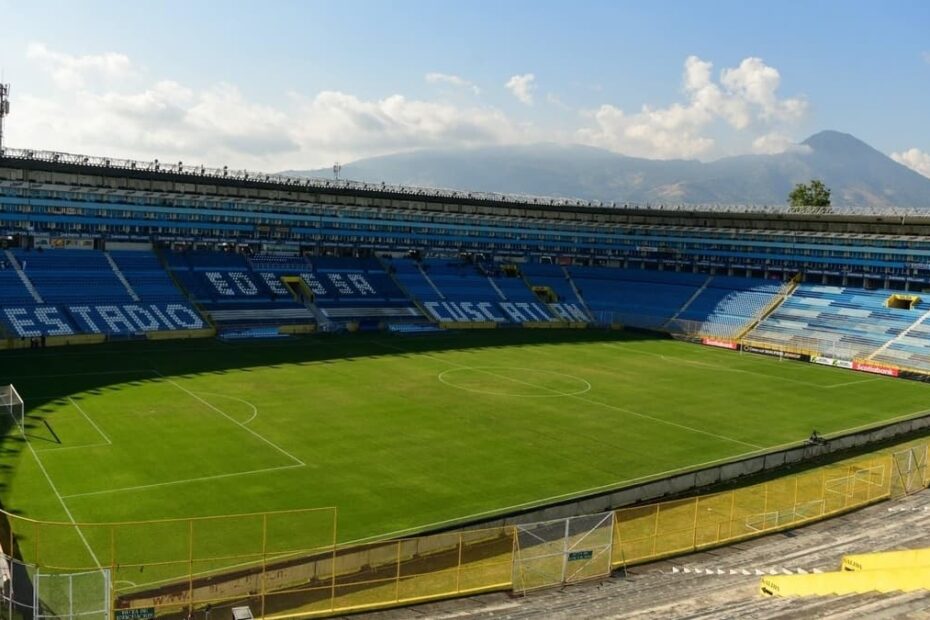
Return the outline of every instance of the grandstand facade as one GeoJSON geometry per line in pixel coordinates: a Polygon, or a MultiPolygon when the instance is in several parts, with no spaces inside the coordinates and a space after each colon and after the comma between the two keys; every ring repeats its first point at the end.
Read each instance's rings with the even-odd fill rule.
{"type": "Polygon", "coordinates": [[[835,360],[930,371],[930,305],[919,295],[930,286],[930,218],[918,212],[876,213],[855,212],[793,213],[785,209],[653,208],[304,179],[6,149],[0,163],[2,329],[8,342],[38,337],[233,334],[255,335],[348,328],[418,331],[439,326],[474,327],[553,324],[634,326],[725,345],[744,340],[753,347],[835,360]]]}

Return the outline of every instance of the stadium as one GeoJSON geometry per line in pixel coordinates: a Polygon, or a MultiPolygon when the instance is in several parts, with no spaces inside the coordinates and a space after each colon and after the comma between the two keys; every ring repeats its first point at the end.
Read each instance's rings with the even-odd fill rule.
{"type": "MultiPolygon", "coordinates": [[[[657,207],[301,178],[236,170],[6,148],[0,151],[0,403],[4,410],[2,503],[3,613],[11,618],[323,617],[493,592],[519,593],[609,577],[613,572],[798,527],[926,488],[927,444],[917,441],[930,423],[930,217],[918,211],[709,207],[657,207]]],[[[876,582],[801,584],[770,577],[761,586],[765,594],[868,591],[876,582]]]]}

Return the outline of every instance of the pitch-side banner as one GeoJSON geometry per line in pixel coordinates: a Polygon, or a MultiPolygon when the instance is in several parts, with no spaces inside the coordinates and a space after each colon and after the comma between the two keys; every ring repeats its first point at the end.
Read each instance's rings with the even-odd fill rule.
{"type": "Polygon", "coordinates": [[[854,361],[852,365],[853,370],[886,376],[893,377],[899,377],[899,369],[897,368],[873,364],[865,362],[854,361]]]}
{"type": "Polygon", "coordinates": [[[811,359],[809,355],[805,354],[790,352],[758,346],[743,344],[741,349],[746,352],[775,357],[796,361],[803,361],[807,362],[811,359]]]}
{"type": "Polygon", "coordinates": [[[738,350],[739,346],[736,342],[725,340],[713,338],[702,338],[702,345],[734,350],[738,350]]]}
{"type": "Polygon", "coordinates": [[[853,362],[849,360],[846,360],[829,357],[820,356],[816,356],[811,359],[812,363],[849,369],[853,369],[853,362]]]}

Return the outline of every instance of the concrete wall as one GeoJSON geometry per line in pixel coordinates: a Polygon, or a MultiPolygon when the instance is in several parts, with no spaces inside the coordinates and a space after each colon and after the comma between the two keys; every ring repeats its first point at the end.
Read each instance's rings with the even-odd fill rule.
{"type": "Polygon", "coordinates": [[[603,492],[543,506],[530,508],[491,518],[460,522],[427,531],[497,527],[507,525],[532,523],[598,513],[678,495],[693,495],[709,486],[735,481],[746,476],[774,471],[853,449],[915,434],[930,429],[930,413],[905,420],[877,425],[826,439],[822,445],[800,444],[663,477],[653,479],[613,491],[603,492]]]}

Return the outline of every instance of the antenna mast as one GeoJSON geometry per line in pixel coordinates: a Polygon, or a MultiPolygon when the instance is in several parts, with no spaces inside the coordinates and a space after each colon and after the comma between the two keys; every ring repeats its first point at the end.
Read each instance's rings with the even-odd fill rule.
{"type": "Polygon", "coordinates": [[[342,165],[338,162],[337,162],[333,165],[332,169],[334,174],[334,179],[339,182],[339,176],[342,169],[342,165]]]}
{"type": "Polygon", "coordinates": [[[9,84],[4,84],[0,83],[0,158],[3,154],[3,126],[5,117],[9,114],[10,107],[9,102],[9,98],[10,88],[9,84]]]}

